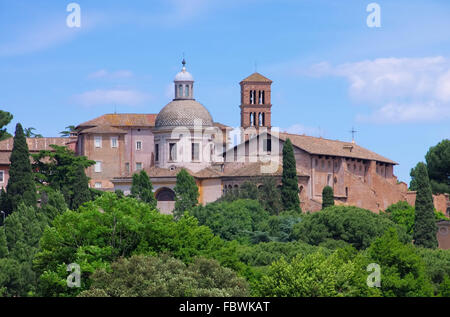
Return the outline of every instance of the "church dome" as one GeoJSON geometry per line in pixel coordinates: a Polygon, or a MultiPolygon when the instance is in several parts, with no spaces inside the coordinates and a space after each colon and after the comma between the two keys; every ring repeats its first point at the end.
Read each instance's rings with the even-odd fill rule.
{"type": "Polygon", "coordinates": [[[174,81],[194,81],[194,79],[192,75],[184,69],[176,75],[174,81]]]}
{"type": "Polygon", "coordinates": [[[159,113],[156,119],[155,126],[157,128],[170,128],[182,126],[189,127],[194,127],[195,123],[200,124],[204,127],[213,126],[213,120],[211,115],[207,109],[200,103],[192,99],[187,99],[183,100],[174,100],[164,107],[159,113]],[[198,120],[198,123],[195,121],[198,120]]]}

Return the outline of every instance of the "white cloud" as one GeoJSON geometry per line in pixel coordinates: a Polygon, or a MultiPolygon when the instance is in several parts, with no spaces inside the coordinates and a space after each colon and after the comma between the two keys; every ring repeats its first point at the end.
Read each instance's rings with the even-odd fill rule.
{"type": "Polygon", "coordinates": [[[138,106],[151,99],[151,95],[134,90],[117,89],[107,90],[102,90],[97,90],[90,91],[74,96],[75,102],[84,106],[89,107],[93,106],[110,105],[138,106]]]}
{"type": "Polygon", "coordinates": [[[127,70],[121,70],[113,72],[110,72],[104,69],[102,69],[88,75],[88,78],[93,79],[100,79],[98,78],[107,79],[112,79],[129,78],[133,77],[133,73],[131,71],[127,70]]]}
{"type": "Polygon", "coordinates": [[[349,94],[356,103],[363,103],[376,108],[370,116],[359,115],[357,119],[379,122],[411,122],[444,120],[450,118],[450,61],[442,56],[437,57],[415,58],[382,58],[333,66],[327,63],[320,63],[310,68],[310,75],[317,76],[333,76],[346,78],[349,83],[349,94]]]}

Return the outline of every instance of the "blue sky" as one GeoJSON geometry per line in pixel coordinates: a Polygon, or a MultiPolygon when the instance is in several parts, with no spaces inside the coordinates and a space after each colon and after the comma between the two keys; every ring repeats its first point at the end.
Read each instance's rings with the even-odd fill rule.
{"type": "Polygon", "coordinates": [[[17,121],[46,136],[57,136],[67,125],[75,125],[106,113],[156,113],[171,100],[173,76],[180,70],[182,54],[186,55],[188,70],[196,77],[195,97],[209,109],[215,121],[239,127],[239,82],[255,70],[272,79],[272,124],[290,132],[350,141],[352,126],[357,130],[356,142],[399,163],[395,170],[400,180],[409,182],[409,170],[423,159],[429,147],[450,136],[450,1],[376,0],[381,8],[381,28],[370,28],[366,25],[368,0],[202,0],[124,1],[0,0],[0,109],[13,113],[15,119],[9,127],[11,133],[17,121]],[[66,6],[72,2],[79,3],[81,10],[81,28],[68,28],[66,6]]]}

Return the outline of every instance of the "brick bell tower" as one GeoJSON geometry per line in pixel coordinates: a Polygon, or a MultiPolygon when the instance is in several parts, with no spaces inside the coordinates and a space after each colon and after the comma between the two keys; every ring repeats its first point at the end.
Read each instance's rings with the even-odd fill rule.
{"type": "MultiPolygon", "coordinates": [[[[273,81],[256,72],[251,75],[240,82],[241,90],[241,127],[244,131],[247,129],[254,128],[258,134],[261,127],[265,127],[269,132],[271,127],[271,85],[273,81]]],[[[241,136],[241,141],[243,142],[249,139],[250,135],[244,132],[241,136]]]]}

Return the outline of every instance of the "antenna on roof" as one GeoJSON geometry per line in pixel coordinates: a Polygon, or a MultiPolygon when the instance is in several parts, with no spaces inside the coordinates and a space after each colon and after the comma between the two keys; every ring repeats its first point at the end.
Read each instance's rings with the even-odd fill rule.
{"type": "Polygon", "coordinates": [[[351,131],[348,132],[352,133],[352,143],[355,143],[355,135],[358,131],[355,130],[353,126],[351,131]]]}

